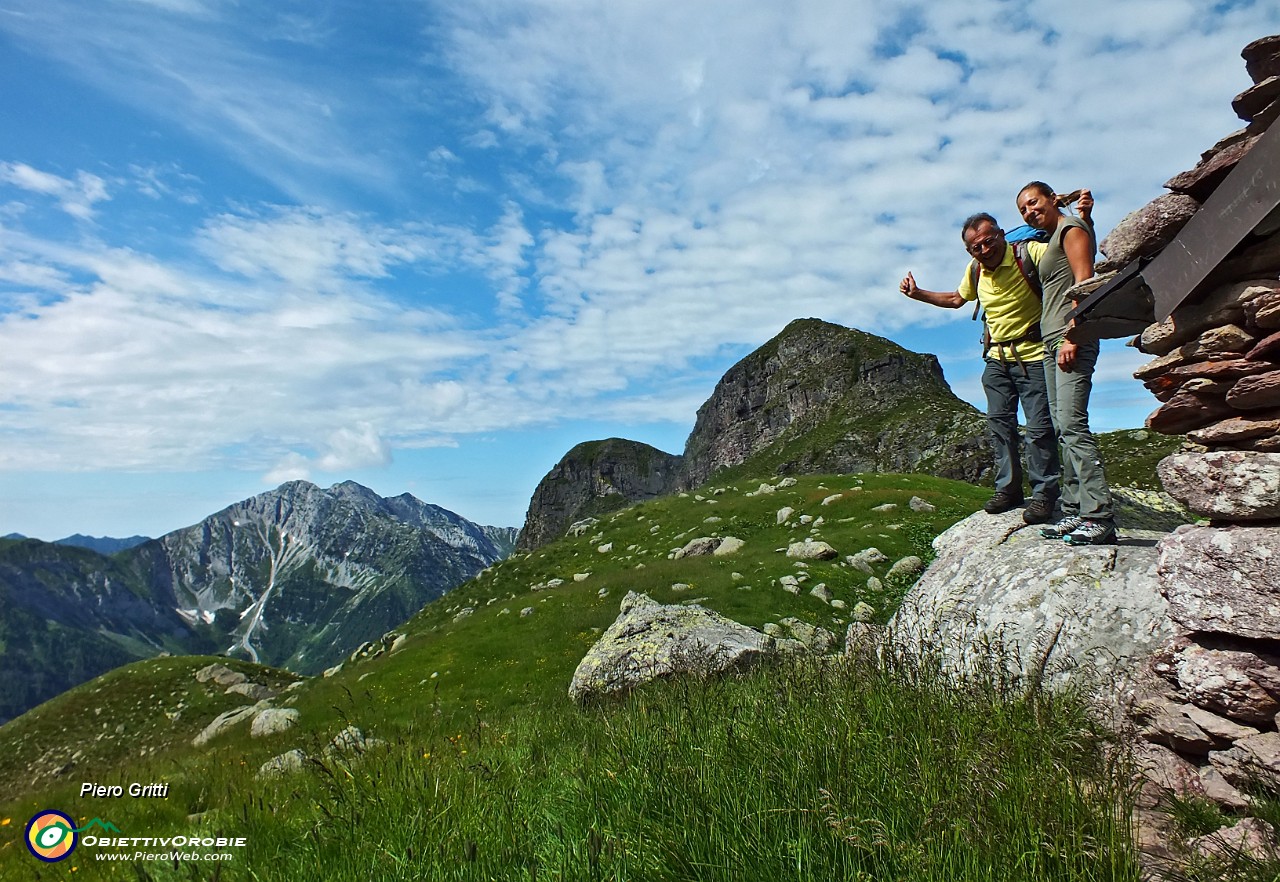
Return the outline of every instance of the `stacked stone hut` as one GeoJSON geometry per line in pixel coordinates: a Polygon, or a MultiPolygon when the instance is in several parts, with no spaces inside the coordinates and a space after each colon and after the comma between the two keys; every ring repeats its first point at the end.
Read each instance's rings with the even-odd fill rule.
{"type": "MultiPolygon", "coordinates": [[[[1274,856],[1276,831],[1248,816],[1252,801],[1246,791],[1257,785],[1280,792],[1280,468],[1280,208],[1274,208],[1213,264],[1204,284],[1194,286],[1169,317],[1148,326],[1132,344],[1155,358],[1136,373],[1161,404],[1147,419],[1147,428],[1168,434],[1187,434],[1185,450],[1160,462],[1159,475],[1166,490],[1202,519],[1199,525],[1181,527],[1159,543],[1158,581],[1178,633],[1150,662],[1151,679],[1134,705],[1140,733],[1139,751],[1147,766],[1149,807],[1166,791],[1210,799],[1245,818],[1214,841],[1274,856]]],[[[1116,269],[1167,250],[1194,250],[1189,222],[1219,188],[1280,204],[1280,179],[1256,172],[1231,178],[1234,168],[1280,167],[1280,100],[1280,35],[1254,41],[1241,52],[1254,85],[1232,103],[1246,125],[1211,148],[1196,167],[1167,182],[1170,192],[1125,219],[1101,246],[1108,259],[1099,270],[1116,269]]],[[[1235,196],[1212,203],[1215,218],[1235,212],[1235,196]]],[[[1151,832],[1146,844],[1159,853],[1170,844],[1151,832]]]]}

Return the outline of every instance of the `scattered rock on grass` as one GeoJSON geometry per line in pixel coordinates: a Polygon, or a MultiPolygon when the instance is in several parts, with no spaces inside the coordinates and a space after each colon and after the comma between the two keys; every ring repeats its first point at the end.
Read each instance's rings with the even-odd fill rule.
{"type": "Polygon", "coordinates": [[[278,777],[300,771],[306,762],[306,755],[301,749],[294,749],[275,757],[263,763],[258,772],[258,778],[278,777]]]}
{"type": "Polygon", "coordinates": [[[254,719],[250,730],[251,738],[265,737],[285,731],[293,727],[301,715],[295,708],[270,708],[262,710],[254,719]]]}
{"type": "Polygon", "coordinates": [[[802,560],[830,560],[838,556],[837,550],[825,541],[806,539],[801,542],[789,543],[786,553],[787,557],[802,560]]]}
{"type": "Polygon", "coordinates": [[[774,649],[773,639],[698,605],[676,606],[659,604],[646,595],[629,592],[621,604],[619,616],[582,660],[574,674],[569,687],[569,698],[581,701],[625,691],[657,678],[680,673],[710,674],[747,667],[774,649]]]}

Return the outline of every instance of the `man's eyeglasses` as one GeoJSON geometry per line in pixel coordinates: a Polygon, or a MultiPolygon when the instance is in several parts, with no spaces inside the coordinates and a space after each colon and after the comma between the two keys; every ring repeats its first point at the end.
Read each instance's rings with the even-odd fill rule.
{"type": "Polygon", "coordinates": [[[972,255],[976,256],[988,250],[996,245],[1001,239],[1001,233],[997,232],[982,240],[975,241],[967,246],[966,250],[972,255]]]}

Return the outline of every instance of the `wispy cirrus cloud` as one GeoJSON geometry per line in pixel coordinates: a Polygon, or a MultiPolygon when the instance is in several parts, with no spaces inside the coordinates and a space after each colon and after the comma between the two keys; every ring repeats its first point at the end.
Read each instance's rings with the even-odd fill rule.
{"type": "Polygon", "coordinates": [[[10,0],[8,15],[0,16],[0,29],[22,46],[51,57],[124,104],[206,140],[288,194],[303,201],[320,196],[322,186],[314,176],[360,181],[365,188],[391,188],[394,173],[385,156],[380,156],[365,127],[374,122],[368,111],[370,99],[379,100],[374,83],[353,83],[326,64],[331,48],[324,45],[324,28],[307,29],[303,24],[316,25],[315,15],[292,21],[282,8],[274,19],[267,11],[243,8],[238,4],[192,0],[111,0],[87,5],[69,0],[10,0]],[[292,35],[315,51],[286,65],[271,48],[271,41],[292,35]]]}

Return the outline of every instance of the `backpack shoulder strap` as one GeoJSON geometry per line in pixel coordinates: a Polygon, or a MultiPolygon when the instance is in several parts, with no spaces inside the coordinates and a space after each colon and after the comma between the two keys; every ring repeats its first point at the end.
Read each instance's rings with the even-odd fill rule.
{"type": "Polygon", "coordinates": [[[1026,242],[1018,242],[1013,245],[1015,262],[1028,285],[1038,298],[1043,298],[1043,290],[1035,261],[1030,258],[1029,250],[1026,242]]]}
{"type": "Polygon", "coordinates": [[[975,293],[974,310],[971,319],[976,321],[979,315],[981,308],[981,304],[977,297],[978,285],[980,274],[980,266],[978,261],[975,257],[971,262],[969,266],[969,281],[975,293]]]}

